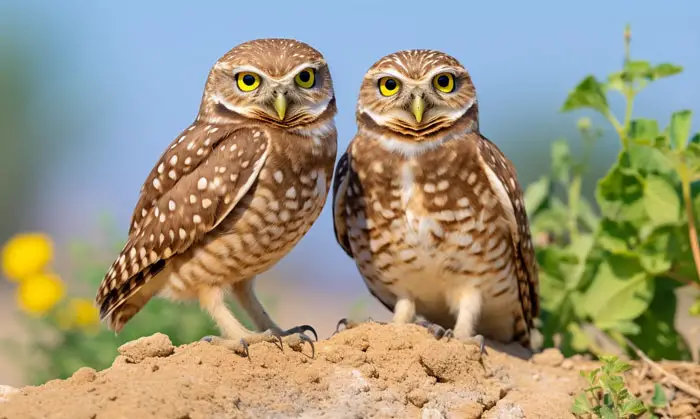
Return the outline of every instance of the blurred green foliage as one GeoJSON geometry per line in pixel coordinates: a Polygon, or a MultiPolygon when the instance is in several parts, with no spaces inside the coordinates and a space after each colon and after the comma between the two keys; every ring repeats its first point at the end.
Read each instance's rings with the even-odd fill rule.
{"type": "MultiPolygon", "coordinates": [[[[545,346],[551,346],[558,340],[565,354],[591,352],[600,355],[600,350],[584,331],[584,324],[591,324],[609,335],[624,349],[626,336],[652,358],[689,359],[690,355],[684,341],[673,326],[676,313],[676,288],[685,284],[700,288],[697,268],[700,258],[695,227],[700,206],[699,182],[700,176],[700,134],[691,135],[691,110],[674,112],[665,129],[661,131],[658,121],[632,117],[634,99],[649,83],[681,73],[682,67],[666,63],[656,65],[629,58],[630,28],[625,32],[625,58],[623,68],[609,75],[605,82],[589,75],[570,93],[562,108],[563,112],[591,109],[602,115],[611,123],[619,137],[621,149],[615,162],[604,177],[597,182],[594,204],[581,195],[582,178],[586,172],[593,147],[601,132],[586,117],[579,122],[579,130],[585,145],[583,155],[577,159],[564,139],[554,142],[551,149],[551,171],[527,188],[525,197],[540,266],[545,346]],[[620,122],[610,109],[608,97],[612,93],[621,93],[626,101],[624,117],[620,122]]],[[[692,311],[697,314],[699,302],[692,311]]]]}
{"type": "Polygon", "coordinates": [[[572,412],[578,416],[588,414],[595,418],[608,419],[619,419],[638,418],[646,414],[652,419],[659,419],[654,410],[666,408],[667,400],[666,394],[661,384],[654,383],[654,393],[649,404],[645,403],[631,394],[625,385],[623,374],[632,369],[631,365],[614,357],[601,356],[602,365],[592,371],[581,371],[581,375],[587,380],[588,386],[585,391],[576,397],[572,406],[572,412]]]}
{"type": "MultiPolygon", "coordinates": [[[[60,324],[60,317],[49,315],[40,317],[22,316],[22,320],[30,332],[30,341],[24,344],[13,341],[2,342],[2,348],[10,351],[16,357],[21,358],[31,383],[40,384],[52,379],[70,377],[77,369],[86,366],[100,370],[110,366],[117,354],[117,348],[126,342],[158,332],[168,335],[175,346],[196,341],[207,335],[215,335],[219,333],[209,315],[202,311],[196,303],[177,303],[154,297],[124,328],[117,336],[101,324],[99,330],[81,329],[67,329],[60,324]]],[[[102,231],[107,232],[110,249],[98,249],[91,244],[76,240],[70,247],[73,285],[72,293],[92,300],[114,253],[120,251],[124,242],[113,233],[112,225],[103,225],[102,231]]],[[[233,313],[248,327],[253,327],[236,306],[232,306],[233,313]]]]}

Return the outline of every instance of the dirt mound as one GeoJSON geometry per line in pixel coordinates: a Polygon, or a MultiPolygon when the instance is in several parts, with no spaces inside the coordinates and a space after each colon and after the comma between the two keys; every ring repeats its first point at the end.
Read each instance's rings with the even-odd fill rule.
{"type": "Polygon", "coordinates": [[[281,349],[270,342],[250,346],[250,358],[243,358],[223,348],[200,342],[174,348],[166,336],[158,334],[123,345],[112,367],[100,372],[85,367],[66,380],[55,380],[38,387],[27,387],[6,396],[6,402],[0,404],[0,419],[56,418],[87,419],[125,418],[129,417],[187,419],[212,418],[367,418],[414,417],[425,418],[569,418],[572,398],[585,385],[576,370],[555,350],[548,350],[527,362],[493,350],[479,360],[477,348],[454,341],[437,341],[422,328],[414,325],[381,325],[369,323],[340,333],[316,344],[316,357],[311,359],[309,346],[281,349]]]}

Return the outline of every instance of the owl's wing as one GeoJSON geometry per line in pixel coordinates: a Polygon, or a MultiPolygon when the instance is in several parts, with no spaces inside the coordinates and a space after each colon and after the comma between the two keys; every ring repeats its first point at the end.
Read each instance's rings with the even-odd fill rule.
{"type": "Polygon", "coordinates": [[[152,277],[165,266],[165,262],[175,254],[183,252],[214,228],[227,216],[256,180],[269,152],[269,139],[264,132],[252,129],[215,129],[197,127],[173,142],[157,163],[147,180],[135,209],[128,240],[124,248],[103,279],[95,299],[100,308],[100,319],[108,318],[112,312],[137,291],[152,277]]]}
{"type": "Polygon", "coordinates": [[[346,212],[345,208],[346,204],[346,193],[349,181],[350,165],[350,156],[347,151],[340,157],[336,168],[333,183],[333,200],[332,204],[334,227],[334,232],[338,243],[351,258],[353,257],[351,248],[348,236],[345,216],[346,212]]]}
{"type": "Polygon", "coordinates": [[[517,329],[527,327],[527,330],[516,330],[516,334],[524,334],[529,341],[529,329],[533,327],[533,319],[539,315],[538,272],[528,219],[523,199],[523,195],[517,177],[515,168],[497,146],[482,136],[478,148],[480,164],[487,175],[489,181],[505,213],[508,222],[515,251],[516,263],[516,273],[518,282],[520,298],[525,325],[516,325],[517,329]]]}

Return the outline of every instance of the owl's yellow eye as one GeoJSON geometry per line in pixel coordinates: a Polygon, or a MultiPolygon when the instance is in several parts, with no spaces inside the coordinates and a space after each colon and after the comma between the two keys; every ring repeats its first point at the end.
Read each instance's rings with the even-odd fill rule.
{"type": "Polygon", "coordinates": [[[444,93],[449,93],[453,91],[455,87],[454,78],[453,74],[447,73],[442,73],[437,75],[433,79],[433,84],[436,89],[444,93]]]}
{"type": "Polygon", "coordinates": [[[261,80],[259,75],[251,72],[241,72],[236,75],[238,89],[239,88],[241,91],[248,92],[255,90],[260,84],[261,80]]]}
{"type": "Polygon", "coordinates": [[[400,82],[392,77],[382,77],[379,82],[379,89],[382,95],[388,97],[395,95],[399,91],[400,87],[400,82]]]}
{"type": "Polygon", "coordinates": [[[303,70],[295,76],[295,81],[299,86],[307,89],[313,87],[315,83],[315,72],[313,68],[308,68],[303,70]]]}

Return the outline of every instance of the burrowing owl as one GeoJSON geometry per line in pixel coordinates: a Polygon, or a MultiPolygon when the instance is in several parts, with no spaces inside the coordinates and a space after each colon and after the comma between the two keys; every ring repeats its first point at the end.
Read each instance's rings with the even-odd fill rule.
{"type": "Polygon", "coordinates": [[[284,336],[311,341],[302,333],[313,328],[303,325],[283,332],[268,315],[253,292],[253,278],[276,263],[294,247],[317,219],[327,198],[337,150],[335,123],[336,105],[330,71],[321,53],[304,43],[287,39],[262,39],[246,42],[235,47],[217,61],[209,72],[197,119],[171,143],[146,179],[133,215],[127,244],[104,278],[96,298],[103,318],[116,333],[155,295],[176,300],[195,299],[215,320],[224,338],[205,337],[210,342],[227,346],[247,355],[248,345],[258,341],[280,339],[284,336]],[[244,327],[225,306],[224,295],[230,291],[258,329],[254,332],[244,327]]]}
{"type": "Polygon", "coordinates": [[[497,147],[480,133],[475,89],[467,70],[454,58],[438,51],[411,50],[398,52],[382,58],[369,69],[362,82],[356,114],[358,132],[337,164],[333,188],[334,227],[339,244],[355,261],[371,293],[394,314],[393,321],[399,323],[413,322],[417,314],[428,321],[419,322],[441,336],[445,332],[465,342],[478,342],[483,348],[484,336],[503,343],[518,341],[528,347],[534,318],[539,314],[538,275],[522,193],[512,164],[497,147]]]}

